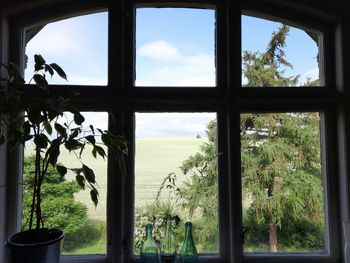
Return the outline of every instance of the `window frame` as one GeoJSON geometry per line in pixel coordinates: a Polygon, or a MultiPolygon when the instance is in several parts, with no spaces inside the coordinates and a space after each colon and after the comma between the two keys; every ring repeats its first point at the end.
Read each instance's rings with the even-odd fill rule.
{"type": "MultiPolygon", "coordinates": [[[[134,112],[143,111],[199,112],[212,111],[217,112],[218,122],[218,151],[227,153],[218,159],[219,183],[219,205],[220,253],[218,257],[207,256],[201,257],[200,262],[292,262],[336,262],[341,256],[340,207],[348,205],[347,194],[341,198],[341,204],[337,204],[338,198],[339,181],[347,181],[343,163],[337,164],[337,153],[344,149],[338,149],[339,142],[347,137],[343,132],[345,127],[337,128],[339,112],[339,78],[335,78],[339,70],[339,58],[335,58],[335,40],[340,41],[341,33],[335,34],[337,25],[333,17],[321,14],[312,10],[301,10],[296,7],[271,2],[269,6],[256,0],[237,2],[227,0],[177,1],[126,0],[118,1],[75,1],[75,3],[53,4],[31,8],[9,17],[9,60],[24,66],[24,30],[30,25],[108,9],[109,15],[108,46],[113,48],[108,48],[108,84],[104,86],[85,86],[64,85],[65,89],[71,86],[80,91],[82,95],[76,102],[79,109],[93,111],[109,111],[119,118],[113,123],[110,117],[110,131],[125,132],[131,144],[127,160],[127,171],[130,176],[121,179],[112,168],[113,164],[108,162],[107,228],[109,229],[107,237],[107,255],[65,256],[62,262],[104,262],[135,261],[129,253],[133,229],[133,208],[134,162],[133,158],[134,144],[134,112]],[[241,239],[242,211],[241,205],[240,150],[239,116],[243,112],[268,112],[270,111],[319,111],[324,113],[325,119],[322,130],[322,150],[324,154],[322,166],[326,163],[327,197],[329,213],[336,216],[329,217],[330,249],[328,255],[309,254],[276,254],[262,253],[251,255],[244,254],[241,239]],[[141,6],[158,7],[181,7],[216,8],[216,56],[217,60],[215,88],[166,87],[134,87],[134,9],[141,6]],[[280,89],[270,88],[241,88],[241,42],[236,40],[241,38],[241,15],[247,10],[261,17],[273,17],[277,13],[288,22],[302,20],[302,26],[314,28],[323,32],[323,42],[319,51],[324,53],[323,62],[326,82],[324,87],[309,88],[297,87],[280,89]],[[92,96],[96,91],[104,94],[96,98],[92,96]],[[121,42],[119,36],[125,36],[121,42]],[[95,105],[88,104],[93,100],[95,105]]],[[[14,180],[19,180],[21,157],[21,149],[7,166],[14,180]]],[[[20,190],[6,194],[11,206],[19,203],[20,190]]],[[[7,215],[9,222],[20,213],[18,208],[15,213],[7,215]]],[[[9,227],[18,230],[20,219],[9,227]]],[[[61,85],[52,85],[57,92],[62,92],[61,85]]],[[[341,119],[341,123],[347,120],[341,119]]]]}

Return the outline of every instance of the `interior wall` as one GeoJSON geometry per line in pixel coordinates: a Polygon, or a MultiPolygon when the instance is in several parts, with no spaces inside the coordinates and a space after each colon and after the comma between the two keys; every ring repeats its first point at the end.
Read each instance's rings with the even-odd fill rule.
{"type": "MultiPolygon", "coordinates": [[[[6,228],[6,202],[7,200],[6,195],[7,191],[6,184],[6,171],[7,167],[5,146],[0,146],[0,262],[5,262],[5,253],[3,245],[7,237],[6,228]]],[[[5,64],[8,60],[8,27],[7,22],[0,12],[0,62],[5,64]]]]}

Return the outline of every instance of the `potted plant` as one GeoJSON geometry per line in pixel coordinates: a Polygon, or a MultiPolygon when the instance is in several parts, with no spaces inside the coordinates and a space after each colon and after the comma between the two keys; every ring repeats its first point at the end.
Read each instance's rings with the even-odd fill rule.
{"type": "Polygon", "coordinates": [[[107,154],[102,146],[106,146],[114,156],[121,172],[124,172],[123,157],[127,152],[127,144],[123,136],[113,134],[90,125],[87,132],[83,125],[85,118],[77,108],[72,106],[70,98],[65,98],[52,93],[46,77],[57,74],[62,78],[67,80],[66,74],[60,66],[55,63],[48,64],[41,55],[34,55],[35,65],[34,74],[31,81],[35,83],[31,87],[35,96],[27,96],[26,87],[18,69],[13,64],[7,65],[0,64],[1,81],[0,98],[0,145],[6,143],[12,150],[30,140],[34,144],[35,162],[33,173],[34,178],[30,214],[28,221],[28,230],[22,231],[11,236],[6,244],[9,263],[42,263],[59,263],[60,253],[60,244],[64,236],[63,230],[46,228],[42,208],[42,185],[49,175],[48,170],[50,166],[54,167],[62,177],[70,170],[75,173],[76,180],[81,188],[89,188],[91,199],[96,206],[98,202],[98,193],[94,171],[81,159],[82,153],[88,151],[86,145],[91,145],[91,154],[95,157],[108,158],[107,154]],[[81,163],[81,167],[69,168],[57,163],[63,147],[70,151],[81,163]],[[59,120],[68,113],[72,115],[72,121],[63,123],[59,120]]]}

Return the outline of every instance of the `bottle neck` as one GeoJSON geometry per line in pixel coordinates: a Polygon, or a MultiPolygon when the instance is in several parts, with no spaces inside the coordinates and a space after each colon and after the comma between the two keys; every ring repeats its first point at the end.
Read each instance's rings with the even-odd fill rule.
{"type": "Polygon", "coordinates": [[[187,240],[191,238],[192,238],[192,227],[190,226],[186,226],[185,229],[185,240],[187,240]]]}
{"type": "Polygon", "coordinates": [[[146,230],[146,239],[152,239],[152,227],[147,227],[146,230]]]}

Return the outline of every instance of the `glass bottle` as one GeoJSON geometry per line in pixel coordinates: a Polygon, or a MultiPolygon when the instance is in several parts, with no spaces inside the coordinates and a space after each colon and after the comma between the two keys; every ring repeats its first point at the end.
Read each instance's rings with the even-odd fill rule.
{"type": "Polygon", "coordinates": [[[158,263],[158,249],[156,244],[153,238],[152,233],[153,227],[151,224],[147,224],[146,227],[146,238],[141,247],[140,258],[140,262],[143,263],[158,263]]]}
{"type": "Polygon", "coordinates": [[[161,263],[173,263],[175,262],[176,254],[176,245],[174,236],[172,232],[171,221],[172,221],[171,217],[168,217],[167,220],[167,226],[164,239],[163,240],[161,244],[161,263]]]}
{"type": "Polygon", "coordinates": [[[198,256],[196,248],[193,240],[192,231],[192,223],[190,222],[186,222],[185,225],[185,239],[179,254],[179,258],[181,263],[197,263],[198,261],[198,256]]]}

